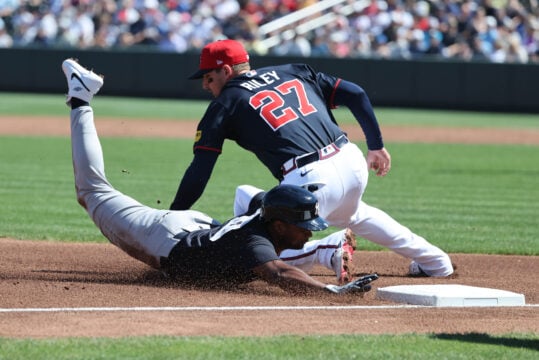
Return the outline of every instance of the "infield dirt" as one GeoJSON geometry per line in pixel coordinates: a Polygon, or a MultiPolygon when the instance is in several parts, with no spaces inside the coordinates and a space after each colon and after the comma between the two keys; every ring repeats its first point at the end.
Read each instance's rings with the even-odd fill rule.
{"type": "MultiPolygon", "coordinates": [[[[181,311],[9,312],[0,313],[0,337],[30,338],[68,337],[114,337],[144,335],[186,335],[260,336],[290,334],[306,334],[459,333],[480,333],[539,332],[539,307],[437,308],[387,308],[375,307],[396,304],[376,299],[374,289],[363,297],[309,296],[291,296],[258,281],[238,288],[206,288],[199,286],[179,286],[164,279],[160,273],[129,257],[110,244],[86,244],[4,239],[0,241],[0,309],[33,308],[122,307],[230,307],[253,306],[329,306],[365,305],[373,308],[313,310],[197,310],[181,311]]],[[[359,250],[354,258],[356,275],[377,272],[380,276],[373,287],[410,284],[460,284],[506,290],[524,294],[527,304],[539,304],[539,257],[450,254],[458,268],[455,275],[447,279],[413,278],[406,276],[408,261],[389,251],[367,252],[359,250]]],[[[485,143],[523,143],[539,146],[539,132],[531,130],[479,129],[383,127],[385,141],[485,143]]],[[[127,121],[101,119],[96,122],[101,136],[160,136],[193,137],[196,123],[127,121]]],[[[68,136],[69,127],[66,119],[7,117],[0,119],[0,135],[42,135],[68,136]]],[[[334,276],[326,269],[316,268],[312,275],[325,282],[334,282],[334,276]]],[[[362,139],[359,130],[352,127],[345,129],[354,142],[362,139]]]]}

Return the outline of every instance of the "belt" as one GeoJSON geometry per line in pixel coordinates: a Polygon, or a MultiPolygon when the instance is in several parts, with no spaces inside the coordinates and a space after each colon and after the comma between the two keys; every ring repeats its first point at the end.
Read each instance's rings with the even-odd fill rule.
{"type": "Polygon", "coordinates": [[[310,163],[329,158],[337,154],[343,146],[347,144],[349,141],[346,135],[342,135],[332,143],[314,152],[303,155],[298,156],[294,158],[290,159],[283,164],[281,168],[283,176],[287,175],[289,173],[293,170],[304,166],[310,163]]]}

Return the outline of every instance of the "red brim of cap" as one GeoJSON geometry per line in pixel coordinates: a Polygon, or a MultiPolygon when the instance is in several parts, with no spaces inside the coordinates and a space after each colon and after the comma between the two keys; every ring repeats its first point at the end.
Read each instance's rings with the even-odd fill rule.
{"type": "Polygon", "coordinates": [[[187,78],[190,79],[198,79],[202,78],[205,74],[210,72],[215,69],[200,69],[189,77],[187,78]]]}

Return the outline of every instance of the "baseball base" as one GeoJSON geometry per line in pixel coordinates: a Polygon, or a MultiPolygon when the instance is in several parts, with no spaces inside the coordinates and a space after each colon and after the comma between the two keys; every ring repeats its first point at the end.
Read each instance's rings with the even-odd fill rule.
{"type": "Polygon", "coordinates": [[[448,284],[444,285],[409,285],[391,286],[377,289],[377,298],[406,304],[439,307],[467,307],[490,306],[520,306],[525,305],[525,299],[524,295],[508,291],[495,289],[453,284],[448,284]]]}

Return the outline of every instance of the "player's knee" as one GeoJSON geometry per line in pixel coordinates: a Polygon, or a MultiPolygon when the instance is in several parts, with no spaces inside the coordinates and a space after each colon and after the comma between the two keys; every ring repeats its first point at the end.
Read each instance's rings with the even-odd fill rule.
{"type": "Polygon", "coordinates": [[[234,204],[234,216],[239,216],[252,213],[260,207],[262,198],[265,193],[264,191],[260,189],[250,185],[239,185],[236,189],[234,204]]]}

